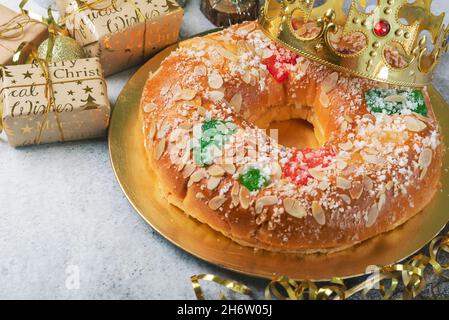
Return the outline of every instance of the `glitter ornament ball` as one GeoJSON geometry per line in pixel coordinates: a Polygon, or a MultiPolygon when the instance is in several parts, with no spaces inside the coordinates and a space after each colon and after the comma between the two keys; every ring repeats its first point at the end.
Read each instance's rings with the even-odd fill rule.
{"type": "MultiPolygon", "coordinates": [[[[51,62],[58,62],[62,61],[69,60],[81,59],[87,57],[81,46],[73,39],[67,36],[57,35],[54,39],[54,44],[53,48],[51,62]]],[[[38,51],[38,57],[42,59],[46,59],[47,55],[48,45],[48,38],[39,46],[38,51]]]]}

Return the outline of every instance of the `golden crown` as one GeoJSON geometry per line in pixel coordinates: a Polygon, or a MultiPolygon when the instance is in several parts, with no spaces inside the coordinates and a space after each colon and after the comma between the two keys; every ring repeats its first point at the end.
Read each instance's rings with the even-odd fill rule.
{"type": "Polygon", "coordinates": [[[344,8],[345,0],[324,0],[320,5],[314,0],[266,0],[259,21],[262,29],[268,36],[282,45],[310,59],[354,75],[401,86],[424,86],[431,82],[434,70],[440,61],[442,54],[448,51],[449,28],[443,24],[444,14],[436,16],[431,13],[432,0],[415,0],[412,4],[407,0],[377,0],[377,5],[368,10],[367,0],[352,1],[347,14],[344,8]]]}

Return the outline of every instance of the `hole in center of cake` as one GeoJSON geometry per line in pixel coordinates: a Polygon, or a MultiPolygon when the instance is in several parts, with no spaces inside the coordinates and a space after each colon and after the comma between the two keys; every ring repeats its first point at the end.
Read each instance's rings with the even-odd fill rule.
{"type": "Polygon", "coordinates": [[[292,119],[288,120],[282,121],[277,121],[271,122],[268,129],[271,130],[278,130],[278,139],[280,144],[289,147],[300,149],[310,148],[314,149],[320,146],[315,134],[313,125],[306,120],[298,119],[292,119]]]}

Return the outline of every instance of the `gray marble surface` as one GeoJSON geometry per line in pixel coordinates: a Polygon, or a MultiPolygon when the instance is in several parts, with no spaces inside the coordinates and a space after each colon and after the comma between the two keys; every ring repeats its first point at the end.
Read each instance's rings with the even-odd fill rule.
{"type": "MultiPolygon", "coordinates": [[[[216,267],[195,258],[172,245],[148,226],[133,209],[124,196],[114,177],[109,160],[106,139],[35,146],[19,149],[10,148],[3,136],[0,140],[0,299],[195,299],[190,282],[190,275],[202,273],[212,273],[242,281],[254,289],[256,297],[262,297],[266,281],[239,275],[216,267]]],[[[199,0],[188,0],[182,32],[184,38],[213,27],[198,10],[199,0]]],[[[130,69],[107,79],[110,101],[114,103],[123,86],[136,69],[130,69]]],[[[449,101],[449,57],[445,57],[434,83],[449,101]]],[[[47,0],[31,0],[29,7],[42,14],[46,11],[36,4],[52,2],[47,0]]],[[[0,0],[0,4],[16,9],[19,1],[15,0],[0,0]]],[[[449,11],[449,2],[436,0],[436,9],[449,11]]],[[[218,288],[213,285],[207,285],[206,295],[217,296],[218,288]]]]}

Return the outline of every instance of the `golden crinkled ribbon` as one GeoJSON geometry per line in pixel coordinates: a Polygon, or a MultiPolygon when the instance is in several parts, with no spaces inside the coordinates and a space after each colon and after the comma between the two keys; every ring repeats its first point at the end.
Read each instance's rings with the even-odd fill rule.
{"type": "Polygon", "coordinates": [[[319,288],[314,282],[308,280],[302,281],[296,281],[284,276],[282,276],[271,281],[265,289],[265,297],[267,300],[271,300],[273,295],[276,299],[283,300],[328,300],[333,297],[337,297],[340,299],[345,299],[345,294],[346,288],[342,280],[338,278],[333,278],[328,285],[325,285],[319,288]],[[279,287],[283,289],[284,292],[280,292],[279,287]]]}
{"type": "MultiPolygon", "coordinates": [[[[398,289],[402,287],[402,299],[412,299],[417,297],[426,287],[426,270],[432,270],[434,275],[444,279],[447,283],[449,280],[449,263],[444,264],[439,261],[440,257],[443,253],[449,254],[449,233],[436,237],[429,243],[429,256],[421,254],[415,256],[405,262],[382,267],[379,268],[375,274],[370,275],[367,279],[355,286],[348,289],[342,279],[338,278],[334,278],[327,284],[320,287],[317,283],[309,280],[297,281],[285,276],[278,277],[270,282],[265,289],[265,298],[269,300],[274,298],[281,300],[326,300],[330,299],[339,300],[347,299],[357,293],[361,293],[364,298],[369,291],[377,289],[382,299],[390,299],[397,293],[398,289]]],[[[192,276],[191,279],[193,288],[198,299],[203,300],[204,296],[198,280],[206,280],[213,281],[229,288],[235,285],[239,288],[246,287],[242,284],[231,280],[209,275],[192,276]]]]}
{"type": "MultiPolygon", "coordinates": [[[[191,276],[191,282],[196,296],[198,300],[206,300],[202,290],[201,286],[199,282],[200,280],[213,282],[225,287],[233,292],[248,296],[251,294],[251,289],[244,285],[236,281],[231,280],[220,277],[215,275],[209,274],[202,274],[198,275],[191,276]]],[[[220,294],[220,299],[226,299],[223,293],[220,294]]]]}

